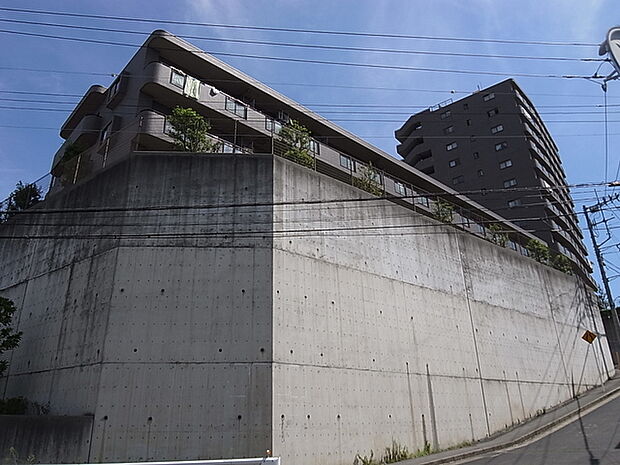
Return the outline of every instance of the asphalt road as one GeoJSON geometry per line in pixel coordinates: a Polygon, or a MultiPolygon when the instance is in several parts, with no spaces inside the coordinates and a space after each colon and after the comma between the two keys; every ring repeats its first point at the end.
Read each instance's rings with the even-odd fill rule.
{"type": "Polygon", "coordinates": [[[584,416],[577,419],[561,429],[531,444],[515,449],[502,452],[495,452],[474,460],[465,462],[469,465],[599,465],[620,464],[620,396],[584,416]]]}

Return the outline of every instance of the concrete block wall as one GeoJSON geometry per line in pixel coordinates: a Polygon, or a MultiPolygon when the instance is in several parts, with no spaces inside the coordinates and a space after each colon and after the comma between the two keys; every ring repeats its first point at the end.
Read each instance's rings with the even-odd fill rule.
{"type": "MultiPolygon", "coordinates": [[[[0,292],[15,301],[24,341],[11,355],[9,375],[0,381],[5,396],[23,395],[50,408],[53,415],[92,415],[92,442],[87,443],[91,461],[126,461],[260,456],[270,448],[287,463],[349,465],[357,453],[379,452],[394,439],[414,450],[428,442],[440,448],[487,435],[559,402],[605,379],[599,345],[589,346],[578,337],[593,325],[579,281],[479,238],[465,234],[288,161],[269,156],[158,154],[135,154],[87,182],[48,199],[39,209],[69,208],[71,213],[44,212],[16,217],[0,228],[15,239],[0,242],[0,292]],[[307,203],[307,201],[349,199],[344,202],[307,203]],[[39,239],[24,239],[25,231],[39,239]]],[[[607,349],[602,355],[611,368],[607,349]]]]}
{"type": "Polygon", "coordinates": [[[273,430],[274,452],[290,463],[351,463],[357,453],[381,452],[395,440],[413,450],[423,447],[426,440],[434,447],[446,447],[488,435],[538,413],[606,379],[602,358],[612,370],[607,343],[590,345],[579,338],[585,329],[594,329],[593,317],[601,329],[600,318],[591,313],[580,281],[515,253],[382,200],[369,200],[369,194],[282,160],[274,161],[274,200],[286,205],[274,208],[274,230],[304,232],[274,238],[274,423],[273,430]],[[305,200],[347,199],[342,203],[304,204],[305,200]]]}

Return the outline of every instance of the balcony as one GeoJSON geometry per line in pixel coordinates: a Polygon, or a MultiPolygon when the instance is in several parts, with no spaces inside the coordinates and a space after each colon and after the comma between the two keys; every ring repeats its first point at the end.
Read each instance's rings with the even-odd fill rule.
{"type": "Polygon", "coordinates": [[[84,116],[71,132],[71,137],[63,143],[54,156],[52,166],[53,167],[57,164],[64,154],[65,149],[71,144],[75,144],[83,150],[87,149],[94,145],[97,142],[101,128],[102,123],[102,119],[99,115],[89,114],[84,116]]]}

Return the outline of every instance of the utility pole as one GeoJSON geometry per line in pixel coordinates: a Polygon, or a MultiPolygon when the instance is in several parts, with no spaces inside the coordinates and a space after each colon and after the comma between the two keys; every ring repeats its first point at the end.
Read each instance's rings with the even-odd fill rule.
{"type": "Polygon", "coordinates": [[[619,194],[615,194],[615,195],[601,201],[591,207],[583,206],[583,209],[591,239],[599,267],[601,278],[609,304],[612,318],[611,318],[614,335],[614,339],[611,345],[616,356],[616,361],[620,351],[620,320],[618,317],[605,268],[603,257],[600,250],[600,247],[596,240],[593,228],[593,224],[588,213],[597,211],[605,204],[618,199],[619,194]]]}

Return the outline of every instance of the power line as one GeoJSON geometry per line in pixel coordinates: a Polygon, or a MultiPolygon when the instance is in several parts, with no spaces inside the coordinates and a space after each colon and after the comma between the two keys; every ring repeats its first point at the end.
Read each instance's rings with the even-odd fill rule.
{"type": "MultiPolygon", "coordinates": [[[[282,57],[246,54],[197,50],[178,50],[182,52],[192,54],[209,54],[218,57],[218,56],[295,63],[303,63],[346,67],[380,69],[399,71],[411,71],[455,74],[500,76],[504,77],[508,75],[529,78],[566,79],[590,79],[592,76],[578,75],[568,75],[513,72],[508,73],[491,71],[452,69],[445,69],[426,67],[416,67],[412,66],[349,62],[324,60],[304,58],[282,57]]],[[[74,41],[82,43],[91,43],[99,45],[107,45],[137,48],[144,47],[140,44],[131,44],[101,40],[61,36],[0,29],[0,33],[12,34],[35,37],[74,41]]]]}
{"type": "Polygon", "coordinates": [[[492,39],[436,36],[411,35],[387,33],[379,33],[352,31],[344,31],[309,29],[254,26],[221,24],[215,23],[198,22],[171,20],[128,17],[77,13],[43,10],[4,7],[0,7],[0,11],[5,11],[43,15],[96,19],[107,20],[146,23],[183,25],[242,30],[269,31],[324,35],[386,38],[467,42],[484,43],[518,44],[523,45],[570,46],[598,47],[599,44],[578,42],[567,42],[501,39],[492,39]]]}
{"type": "MultiPolygon", "coordinates": [[[[572,61],[583,62],[608,61],[601,58],[584,58],[548,56],[534,56],[470,53],[412,50],[385,48],[357,47],[298,43],[282,42],[202,36],[178,34],[177,37],[189,40],[198,40],[215,42],[254,45],[275,46],[280,47],[314,49],[323,50],[364,52],[394,54],[444,56],[476,58],[510,59],[552,61],[572,61]]],[[[132,30],[63,24],[0,18],[0,22],[5,22],[19,24],[26,24],[40,26],[103,32],[108,32],[144,36],[149,36],[151,32],[132,31],[132,30]]]]}

